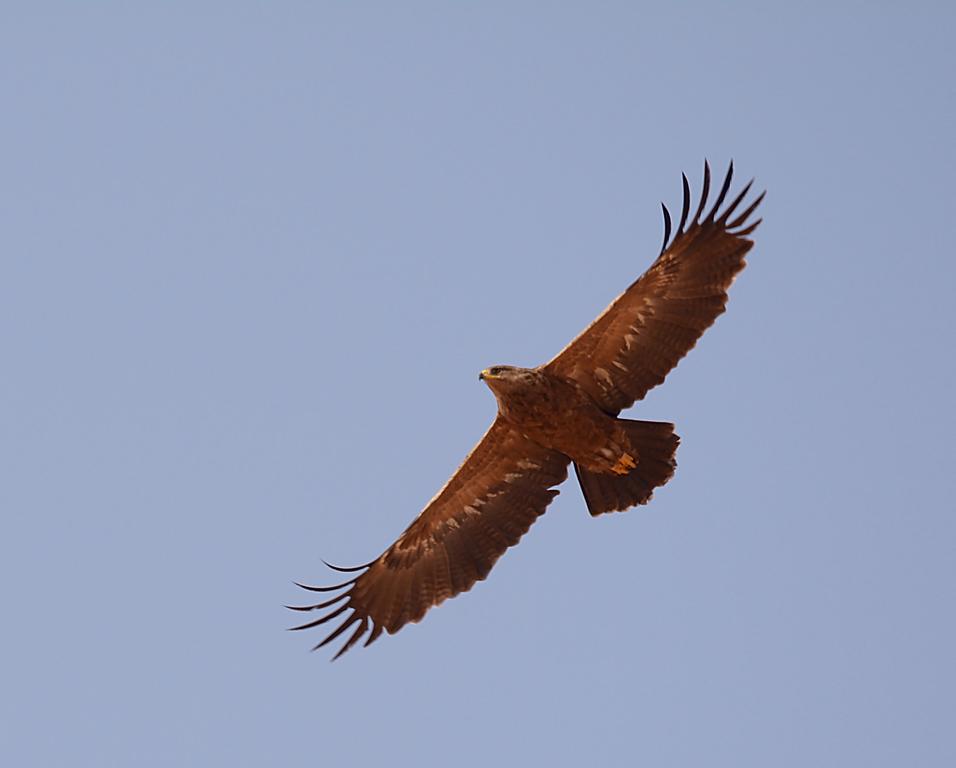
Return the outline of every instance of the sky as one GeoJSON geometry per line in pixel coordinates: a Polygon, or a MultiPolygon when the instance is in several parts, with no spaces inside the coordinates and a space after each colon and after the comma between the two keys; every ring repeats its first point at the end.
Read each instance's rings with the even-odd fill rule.
{"type": "Polygon", "coordinates": [[[953,210],[956,205],[956,12],[946,3],[702,4],[452,2],[127,4],[6,3],[0,12],[0,510],[0,592],[5,614],[0,671],[0,763],[21,766],[503,765],[944,766],[956,765],[956,530],[953,210]],[[649,506],[592,520],[573,481],[485,582],[396,634],[330,664],[328,649],[309,653],[321,634],[285,632],[299,617],[282,607],[305,597],[291,582],[330,583],[321,558],[346,565],[368,561],[390,544],[452,472],[495,416],[495,400],[475,375],[490,364],[538,365],[552,356],[652,262],[662,239],[661,200],[679,210],[681,171],[699,188],[703,158],[768,191],[749,264],[733,286],[728,310],[672,375],[626,415],[677,423],[679,471],[649,506]]]}

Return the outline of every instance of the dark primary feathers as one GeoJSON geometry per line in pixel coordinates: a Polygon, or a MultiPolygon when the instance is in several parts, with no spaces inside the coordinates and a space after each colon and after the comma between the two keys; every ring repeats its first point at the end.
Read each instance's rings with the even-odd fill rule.
{"type": "MultiPolygon", "coordinates": [[[[468,589],[487,576],[497,559],[519,540],[559,492],[553,488],[565,480],[570,459],[523,436],[499,416],[452,477],[392,546],[372,562],[350,569],[332,568],[358,574],[342,583],[327,587],[303,587],[316,593],[339,593],[313,605],[293,607],[298,611],[322,611],[319,617],[293,629],[313,628],[335,620],[339,622],[317,648],[345,636],[335,659],[368,634],[365,646],[385,632],[395,633],[407,623],[420,621],[428,609],[468,589]]],[[[761,222],[748,220],[765,195],[761,194],[738,214],[752,181],[725,208],[721,209],[732,182],[732,163],[712,207],[705,215],[711,171],[705,162],[702,194],[692,218],[690,185],[683,175],[683,202],[679,224],[671,240],[671,213],[664,207],[665,234],[663,247],[654,264],[559,354],[539,370],[576,382],[607,414],[616,415],[661,382],[726,307],[728,288],[745,264],[744,257],[754,244],[747,238],[761,222]]],[[[674,468],[664,467],[650,484],[666,482],[674,468]]],[[[596,479],[584,486],[597,494],[606,480],[596,479]]],[[[676,448],[676,436],[667,437],[676,448]]],[[[622,503],[642,503],[629,498],[622,503]]]]}

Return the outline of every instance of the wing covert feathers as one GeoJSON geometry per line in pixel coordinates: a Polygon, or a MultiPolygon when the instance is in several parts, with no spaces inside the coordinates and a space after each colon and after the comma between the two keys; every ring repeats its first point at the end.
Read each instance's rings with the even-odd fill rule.
{"type": "Polygon", "coordinates": [[[360,572],[349,580],[330,587],[302,587],[313,592],[345,591],[315,605],[291,606],[296,611],[329,611],[318,618],[293,628],[297,630],[320,626],[351,611],[315,649],[325,646],[355,627],[334,658],[349,650],[368,632],[364,645],[372,644],[385,630],[392,635],[408,623],[420,621],[428,609],[466,590],[485,578],[498,558],[521,538],[559,492],[552,488],[566,479],[568,458],[527,440],[498,418],[461,466],[393,545],[374,561],[352,569],[334,567],[337,571],[360,572]]]}
{"type": "Polygon", "coordinates": [[[731,186],[734,167],[731,163],[714,203],[705,215],[711,179],[709,164],[705,162],[702,194],[691,219],[691,191],[686,176],[682,174],[683,199],[679,225],[671,240],[671,215],[664,205],[665,242],[657,259],[647,271],[624,292],[599,317],[544,367],[549,371],[575,380],[596,399],[608,413],[616,414],[644,397],[650,389],[659,384],[726,308],[728,288],[745,265],[745,256],[754,244],[747,238],[761,221],[748,221],[764,197],[762,193],[735,218],[731,219],[749,192],[752,181],[721,211],[731,186]]]}

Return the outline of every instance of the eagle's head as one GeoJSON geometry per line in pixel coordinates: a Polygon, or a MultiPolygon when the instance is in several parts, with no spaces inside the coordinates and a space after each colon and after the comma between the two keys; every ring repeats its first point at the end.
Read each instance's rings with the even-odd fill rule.
{"type": "Polygon", "coordinates": [[[540,375],[536,370],[510,366],[498,365],[482,370],[479,375],[479,380],[484,381],[493,392],[497,393],[510,391],[516,388],[526,387],[533,384],[536,377],[540,375]]]}

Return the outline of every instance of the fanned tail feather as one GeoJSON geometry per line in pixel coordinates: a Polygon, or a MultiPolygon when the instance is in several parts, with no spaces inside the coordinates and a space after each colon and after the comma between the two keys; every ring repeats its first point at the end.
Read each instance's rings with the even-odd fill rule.
{"type": "Polygon", "coordinates": [[[625,475],[608,474],[591,472],[575,463],[575,470],[590,513],[593,517],[608,512],[624,510],[636,505],[645,504],[651,499],[654,489],[666,483],[672,476],[676,468],[675,454],[679,443],[679,437],[674,432],[674,425],[670,423],[626,420],[622,419],[618,421],[624,427],[632,444],[638,453],[637,466],[625,475]]]}

